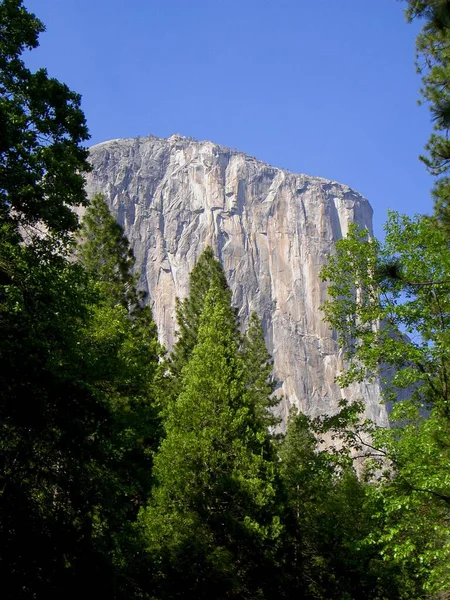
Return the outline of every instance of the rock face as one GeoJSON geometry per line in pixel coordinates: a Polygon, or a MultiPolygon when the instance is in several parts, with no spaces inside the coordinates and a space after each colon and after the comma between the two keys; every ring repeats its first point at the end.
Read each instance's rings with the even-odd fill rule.
{"type": "Polygon", "coordinates": [[[379,404],[380,390],[378,383],[362,385],[343,391],[333,381],[342,368],[342,361],[333,334],[322,320],[320,306],[326,298],[326,287],[317,277],[336,240],[346,233],[349,223],[355,222],[371,230],[372,208],[362,196],[345,185],[315,177],[290,173],[263,163],[244,154],[207,142],[199,142],[173,135],[170,139],[148,138],[113,140],[91,147],[92,169],[87,181],[88,195],[102,192],[125,231],[134,250],[143,288],[147,290],[162,342],[170,349],[175,339],[174,309],[176,296],[183,297],[187,294],[189,273],[204,248],[211,245],[223,265],[242,321],[245,326],[250,313],[255,310],[262,320],[268,348],[273,356],[276,376],[280,382],[279,394],[285,394],[278,408],[284,419],[291,403],[312,416],[335,411],[340,398],[365,398],[366,414],[380,424],[387,423],[386,409],[379,404]]]}

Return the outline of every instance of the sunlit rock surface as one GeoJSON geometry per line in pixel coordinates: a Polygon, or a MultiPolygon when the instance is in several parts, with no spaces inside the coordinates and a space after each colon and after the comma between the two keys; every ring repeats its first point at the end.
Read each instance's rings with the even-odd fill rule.
{"type": "Polygon", "coordinates": [[[356,386],[342,391],[333,380],[343,367],[339,351],[331,331],[323,321],[320,306],[326,298],[326,287],[319,279],[318,274],[336,240],[346,233],[350,222],[372,229],[372,208],[361,195],[345,185],[315,177],[292,173],[270,166],[242,153],[207,142],[197,142],[177,135],[167,139],[154,138],[121,139],[105,142],[91,148],[92,173],[88,175],[87,188],[89,195],[99,192],[104,194],[113,212],[124,227],[135,254],[143,288],[147,290],[162,342],[170,349],[176,337],[174,314],[176,296],[183,297],[187,294],[189,273],[204,248],[211,245],[221,261],[233,293],[233,301],[245,326],[251,312],[256,311],[263,323],[267,345],[274,359],[275,374],[280,382],[279,394],[285,394],[278,408],[284,420],[292,403],[311,416],[334,412],[341,398],[364,398],[367,415],[380,424],[387,423],[386,409],[379,403],[380,391],[378,383],[356,386]]]}

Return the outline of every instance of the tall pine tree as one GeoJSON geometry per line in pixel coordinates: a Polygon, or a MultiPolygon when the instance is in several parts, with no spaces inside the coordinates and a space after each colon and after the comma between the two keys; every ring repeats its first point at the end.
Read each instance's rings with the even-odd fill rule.
{"type": "Polygon", "coordinates": [[[279,402],[279,398],[273,395],[276,386],[276,382],[273,376],[273,361],[266,347],[261,323],[256,313],[252,313],[249,320],[248,328],[246,334],[243,338],[242,353],[248,379],[247,384],[248,394],[252,395],[254,404],[256,409],[256,416],[262,426],[273,428],[280,423],[280,419],[276,417],[272,410],[279,402]]]}
{"type": "Polygon", "coordinates": [[[224,290],[223,279],[211,277],[198,321],[197,340],[181,373],[180,392],[176,402],[170,404],[165,428],[166,436],[155,459],[156,488],[149,506],[140,514],[148,542],[148,551],[158,565],[159,583],[156,596],[162,598],[254,598],[277,597],[277,553],[282,529],[278,507],[277,462],[266,454],[268,431],[258,418],[254,395],[249,392],[245,362],[240,351],[240,337],[234,312],[230,305],[231,292],[224,290]]]}
{"type": "Polygon", "coordinates": [[[111,305],[119,304],[126,308],[131,317],[144,312],[148,312],[143,302],[145,295],[137,290],[138,276],[134,271],[135,260],[133,252],[121,226],[112,215],[102,194],[96,194],[92,199],[83,217],[78,250],[79,257],[84,267],[91,277],[101,289],[102,293],[111,305]]]}
{"type": "MultiPolygon", "coordinates": [[[[105,531],[117,531],[123,534],[117,539],[116,552],[122,552],[123,545],[128,545],[134,536],[132,525],[140,506],[145,505],[151,490],[153,457],[162,433],[154,381],[161,350],[157,340],[157,334],[150,307],[145,305],[143,294],[137,290],[137,277],[134,272],[134,257],[122,228],[110,212],[102,195],[96,195],[83,217],[78,252],[79,260],[88,273],[94,292],[90,310],[91,318],[84,330],[84,346],[90,352],[88,374],[94,391],[105,397],[114,417],[114,426],[111,430],[111,441],[113,452],[116,483],[114,491],[116,498],[103,524],[105,531]]],[[[126,564],[130,558],[122,556],[121,562],[135,570],[133,565],[126,564]]]]}
{"type": "Polygon", "coordinates": [[[213,280],[216,284],[227,296],[229,289],[221,264],[214,256],[213,250],[208,247],[200,256],[189,277],[189,296],[183,300],[177,299],[176,313],[178,338],[171,355],[170,366],[170,371],[175,378],[181,374],[182,368],[186,365],[197,342],[201,315],[204,307],[206,296],[213,280]]]}

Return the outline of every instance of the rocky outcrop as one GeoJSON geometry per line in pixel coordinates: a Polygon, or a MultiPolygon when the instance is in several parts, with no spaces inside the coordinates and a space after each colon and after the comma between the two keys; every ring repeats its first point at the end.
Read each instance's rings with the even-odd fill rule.
{"type": "Polygon", "coordinates": [[[345,185],[272,167],[242,153],[207,142],[197,142],[177,135],[168,139],[146,138],[113,140],[91,147],[92,170],[87,181],[88,194],[103,192],[113,212],[124,227],[134,251],[143,286],[147,291],[162,341],[169,349],[175,340],[174,306],[176,296],[183,297],[188,293],[188,274],[206,246],[212,246],[223,265],[233,293],[233,300],[245,325],[251,311],[256,311],[262,320],[269,350],[273,356],[276,375],[280,383],[279,393],[286,395],[278,407],[284,418],[291,403],[312,416],[333,412],[341,398],[364,398],[367,415],[381,424],[387,423],[386,410],[379,402],[380,390],[377,383],[355,386],[344,392],[335,384],[335,378],[342,368],[342,359],[332,333],[323,321],[320,306],[326,298],[326,287],[319,279],[318,274],[336,240],[346,233],[349,223],[355,222],[371,230],[372,208],[362,196],[345,185]]]}

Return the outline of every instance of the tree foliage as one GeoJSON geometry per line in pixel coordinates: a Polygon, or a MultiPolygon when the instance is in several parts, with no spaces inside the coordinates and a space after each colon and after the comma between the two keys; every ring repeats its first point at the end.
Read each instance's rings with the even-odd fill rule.
{"type": "Polygon", "coordinates": [[[445,231],[430,219],[419,217],[412,219],[392,212],[386,226],[386,238],[383,245],[354,227],[346,238],[337,243],[336,252],[323,272],[323,277],[331,282],[329,289],[331,299],[323,306],[327,320],[337,332],[339,341],[346,354],[348,367],[339,380],[345,385],[379,376],[384,380],[387,400],[394,402],[391,414],[392,429],[372,429],[373,444],[378,450],[386,471],[376,487],[382,507],[382,518],[378,533],[373,532],[372,539],[384,545],[384,557],[415,573],[423,584],[423,590],[436,592],[448,589],[450,582],[447,568],[449,556],[448,529],[450,490],[448,467],[450,457],[447,439],[450,422],[448,387],[449,376],[450,260],[445,231]],[[394,275],[389,265],[396,264],[394,275]]]}
{"type": "Polygon", "coordinates": [[[352,599],[407,598],[414,597],[415,586],[407,570],[395,565],[385,563],[380,552],[382,545],[368,540],[374,529],[374,516],[380,512],[379,500],[371,492],[371,486],[358,477],[353,466],[348,446],[338,451],[328,449],[322,438],[323,432],[320,424],[293,410],[290,416],[286,435],[282,441],[279,453],[281,473],[291,517],[288,529],[290,553],[290,569],[289,578],[293,578],[295,591],[302,590],[303,597],[314,599],[341,598],[352,599]]]}
{"type": "Polygon", "coordinates": [[[364,441],[358,431],[371,434],[370,449],[378,460],[378,482],[369,488],[378,507],[374,515],[374,529],[367,539],[369,543],[381,544],[384,560],[407,570],[416,582],[414,597],[444,597],[450,588],[449,557],[449,529],[450,481],[448,477],[449,453],[448,435],[449,431],[450,282],[449,215],[450,181],[448,177],[450,150],[448,135],[450,123],[449,67],[450,29],[450,3],[446,0],[408,0],[408,19],[423,18],[423,27],[417,38],[417,66],[422,78],[422,96],[430,109],[434,126],[422,159],[434,178],[435,213],[430,217],[419,216],[414,219],[392,213],[387,221],[385,242],[381,243],[354,227],[347,238],[337,243],[336,252],[323,272],[323,277],[330,282],[330,301],[323,306],[327,320],[337,331],[339,341],[348,361],[348,367],[339,379],[342,385],[381,376],[385,386],[385,399],[394,403],[391,414],[392,428],[383,430],[362,424],[353,435],[345,434],[347,440],[358,439],[359,449],[364,441]]]}
{"type": "Polygon", "coordinates": [[[23,6],[22,0],[3,0],[0,4],[0,208],[3,236],[7,226],[17,234],[22,233],[24,227],[44,226],[49,233],[57,232],[60,236],[77,228],[77,219],[70,207],[86,203],[83,174],[89,170],[86,151],[81,144],[89,138],[84,115],[80,107],[80,96],[55,79],[48,76],[45,68],[33,73],[25,66],[21,56],[24,50],[38,47],[38,35],[44,30],[43,24],[23,6]]]}
{"type": "Polygon", "coordinates": [[[427,153],[421,157],[430,173],[436,178],[433,191],[436,202],[435,207],[435,217],[450,235],[450,181],[448,174],[450,163],[450,143],[448,134],[450,127],[450,64],[449,60],[450,46],[450,5],[448,0],[408,0],[407,16],[409,20],[420,18],[424,20],[424,24],[416,40],[417,58],[417,69],[422,78],[422,97],[429,107],[434,125],[433,129],[426,146],[427,153]]]}
{"type": "Polygon", "coordinates": [[[253,396],[253,402],[256,408],[256,413],[255,417],[260,421],[261,427],[272,428],[278,425],[280,421],[274,414],[272,410],[279,403],[280,399],[274,393],[276,386],[276,382],[273,376],[273,361],[267,349],[265,342],[261,323],[256,313],[251,313],[246,334],[243,338],[242,347],[242,354],[248,379],[247,382],[247,393],[253,396]]]}
{"type": "Polygon", "coordinates": [[[411,394],[426,407],[439,405],[443,411],[448,411],[448,347],[450,267],[450,254],[446,249],[446,235],[429,220],[419,217],[412,219],[392,212],[385,227],[386,237],[383,245],[354,226],[348,236],[336,244],[336,254],[330,257],[328,265],[322,272],[323,279],[330,281],[329,292],[332,300],[323,306],[328,323],[337,331],[349,365],[341,381],[359,380],[381,376],[389,387],[415,390],[411,394]],[[386,269],[386,265],[397,264],[395,278],[386,269]]]}
{"type": "Polygon", "coordinates": [[[149,554],[159,561],[162,598],[178,597],[175,581],[182,580],[182,597],[197,598],[266,597],[269,588],[277,583],[276,577],[272,584],[268,575],[276,573],[274,558],[282,527],[277,506],[277,487],[276,462],[267,453],[269,432],[258,416],[260,409],[247,385],[246,366],[240,352],[240,339],[234,312],[230,306],[230,295],[216,279],[211,278],[200,316],[197,341],[181,374],[181,389],[176,401],[170,405],[165,425],[166,436],[155,459],[156,489],[148,508],[141,515],[147,534],[149,554]]]}
{"type": "Polygon", "coordinates": [[[214,256],[212,249],[208,247],[201,255],[190,274],[189,281],[189,296],[183,300],[177,299],[176,311],[177,329],[177,341],[173,349],[170,362],[170,370],[174,377],[178,376],[189,360],[193,349],[197,343],[200,320],[206,297],[212,281],[216,283],[218,288],[227,296],[229,289],[221,264],[214,256]]]}
{"type": "MultiPolygon", "coordinates": [[[[3,365],[0,380],[0,447],[2,455],[0,495],[1,572],[5,593],[12,598],[79,597],[88,587],[95,596],[118,597],[126,589],[135,589],[124,567],[125,549],[135,544],[129,525],[146,498],[151,474],[151,458],[146,453],[149,437],[155,446],[155,406],[149,407],[151,375],[155,368],[155,326],[145,331],[142,319],[131,317],[122,297],[112,304],[107,298],[106,289],[92,282],[93,273],[72,260],[73,234],[79,223],[70,206],[86,203],[83,175],[88,169],[83,142],[88,136],[79,96],[41,70],[32,74],[19,58],[24,49],[35,47],[43,25],[16,0],[0,2],[0,230],[0,359],[3,365]]],[[[124,245],[115,250],[119,264],[124,245]]]]}
{"type": "MultiPolygon", "coordinates": [[[[128,241],[100,195],[93,198],[80,227],[72,206],[86,204],[82,175],[89,169],[82,144],[88,136],[79,96],[42,70],[32,73],[24,64],[20,54],[36,47],[44,25],[17,0],[0,0],[0,452],[0,571],[5,598],[78,598],[83,594],[116,599],[222,598],[401,599],[426,597],[449,589],[449,397],[449,239],[442,214],[436,219],[409,219],[391,215],[384,245],[355,230],[339,246],[323,275],[333,281],[325,311],[347,353],[349,368],[340,380],[344,384],[385,374],[391,393],[401,389],[406,399],[394,408],[395,429],[378,431],[365,422],[358,431],[357,408],[348,405],[318,426],[301,415],[293,415],[285,439],[275,434],[275,383],[260,321],[253,314],[246,333],[241,335],[223,269],[210,248],[205,251],[190,275],[190,296],[177,304],[179,336],[170,359],[163,363],[151,311],[140,292],[128,241]],[[324,428],[340,430],[349,423],[344,439],[361,448],[369,431],[379,456],[389,457],[374,484],[357,479],[347,450],[325,451],[319,441],[324,428]]],[[[445,85],[437,66],[446,64],[446,2],[410,2],[411,16],[425,16],[429,21],[422,35],[423,55],[430,58],[426,97],[433,103],[439,135],[430,142],[429,167],[445,175],[445,135],[445,85]]],[[[436,195],[443,201],[444,177],[436,195]]]]}

